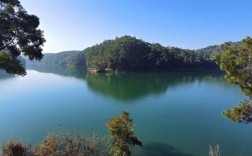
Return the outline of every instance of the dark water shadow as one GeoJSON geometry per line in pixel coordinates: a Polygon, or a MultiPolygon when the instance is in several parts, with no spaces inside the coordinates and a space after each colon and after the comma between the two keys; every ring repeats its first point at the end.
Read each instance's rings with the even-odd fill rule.
{"type": "Polygon", "coordinates": [[[172,146],[164,143],[154,142],[153,143],[145,144],[144,144],[143,148],[139,151],[135,151],[135,154],[133,153],[134,156],[194,156],[193,154],[183,153],[179,151],[172,146]]]}
{"type": "Polygon", "coordinates": [[[157,73],[121,73],[107,74],[103,73],[99,74],[92,74],[87,72],[85,68],[73,68],[61,66],[51,65],[35,64],[27,65],[27,69],[34,70],[43,73],[51,73],[62,76],[67,77],[72,77],[86,81],[87,86],[89,90],[93,92],[104,96],[111,97],[117,100],[127,102],[133,101],[150,96],[148,95],[155,96],[161,95],[169,89],[183,85],[192,83],[196,81],[200,83],[206,81],[209,83],[223,83],[227,82],[223,78],[223,73],[219,71],[199,72],[179,72],[157,73]]]}
{"type": "Polygon", "coordinates": [[[169,89],[177,86],[191,83],[196,81],[200,83],[204,81],[213,82],[222,82],[220,81],[226,82],[223,78],[223,73],[214,72],[208,73],[204,73],[200,72],[196,73],[190,72],[184,73],[174,73],[131,73],[109,74],[93,74],[87,73],[86,76],[87,86],[93,91],[97,93],[105,96],[109,96],[121,101],[130,101],[139,99],[145,97],[149,95],[160,95],[164,93],[169,89]]]}

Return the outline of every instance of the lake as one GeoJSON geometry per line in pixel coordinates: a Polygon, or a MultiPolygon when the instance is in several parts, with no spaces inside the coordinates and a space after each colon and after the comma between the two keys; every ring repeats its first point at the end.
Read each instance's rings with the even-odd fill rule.
{"type": "Polygon", "coordinates": [[[0,139],[1,143],[8,139],[19,139],[33,143],[39,143],[48,131],[64,130],[69,128],[75,131],[90,134],[94,131],[98,134],[109,134],[105,124],[107,120],[114,116],[119,116],[122,109],[128,111],[135,124],[134,129],[138,137],[143,143],[143,149],[135,148],[132,155],[143,155],[202,156],[208,156],[209,145],[214,145],[219,144],[221,149],[221,156],[247,156],[252,155],[252,150],[251,146],[252,138],[252,125],[246,124],[233,123],[221,115],[222,111],[235,105],[244,98],[238,87],[227,83],[222,72],[189,72],[167,73],[137,73],[105,74],[89,74],[83,69],[75,69],[53,66],[34,66],[27,69],[28,74],[24,77],[9,75],[4,75],[0,76],[0,139]]]}

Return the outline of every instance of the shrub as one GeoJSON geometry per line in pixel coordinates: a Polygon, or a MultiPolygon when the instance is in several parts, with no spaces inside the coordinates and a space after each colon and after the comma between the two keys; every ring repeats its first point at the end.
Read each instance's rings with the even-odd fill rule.
{"type": "Polygon", "coordinates": [[[109,130],[112,136],[113,142],[113,146],[112,151],[115,156],[127,156],[131,155],[131,147],[135,145],[137,145],[142,146],[142,142],[138,140],[138,139],[134,133],[133,129],[132,131],[133,120],[129,118],[129,114],[128,112],[122,111],[122,115],[119,117],[115,117],[109,120],[107,123],[109,130]]]}
{"type": "Polygon", "coordinates": [[[35,155],[40,156],[50,155],[55,156],[83,156],[104,155],[109,155],[110,153],[110,142],[108,137],[104,136],[105,137],[100,137],[96,135],[90,136],[85,136],[80,134],[76,134],[71,131],[67,131],[65,132],[51,133],[45,138],[43,142],[36,147],[34,151],[35,155]]]}
{"type": "Polygon", "coordinates": [[[27,149],[21,142],[17,141],[9,140],[11,141],[6,142],[2,147],[3,154],[7,156],[24,156],[27,150],[27,149]]]}

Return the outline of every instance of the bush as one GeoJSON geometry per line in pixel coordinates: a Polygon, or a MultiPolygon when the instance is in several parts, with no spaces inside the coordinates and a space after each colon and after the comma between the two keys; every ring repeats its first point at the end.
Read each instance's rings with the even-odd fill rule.
{"type": "Polygon", "coordinates": [[[64,131],[66,132],[49,133],[42,142],[36,146],[33,147],[24,145],[24,144],[18,141],[9,141],[3,145],[2,150],[4,156],[100,156],[100,155],[104,156],[111,155],[111,142],[109,137],[105,136],[99,136],[95,135],[89,136],[85,136],[81,134],[75,134],[74,132],[70,131],[64,131]]]}
{"type": "Polygon", "coordinates": [[[3,154],[6,156],[24,156],[27,150],[27,149],[22,143],[18,141],[14,141],[10,140],[11,141],[6,142],[2,147],[3,154]]]}

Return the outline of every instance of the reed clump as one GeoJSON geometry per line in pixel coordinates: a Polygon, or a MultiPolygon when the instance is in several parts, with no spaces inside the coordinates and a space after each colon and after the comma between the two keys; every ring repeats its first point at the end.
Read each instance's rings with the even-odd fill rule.
{"type": "Polygon", "coordinates": [[[209,147],[209,156],[220,156],[220,147],[221,146],[217,145],[214,147],[213,148],[210,144],[209,147]]]}

